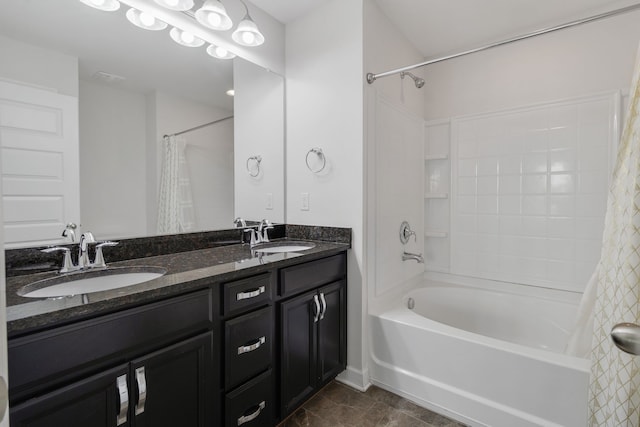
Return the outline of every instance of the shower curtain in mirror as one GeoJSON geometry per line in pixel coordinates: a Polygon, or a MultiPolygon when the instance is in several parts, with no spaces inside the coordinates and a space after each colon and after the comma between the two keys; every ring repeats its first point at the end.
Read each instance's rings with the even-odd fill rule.
{"type": "Polygon", "coordinates": [[[180,136],[170,136],[163,139],[163,163],[160,183],[157,228],[157,232],[161,234],[168,234],[192,231],[195,225],[194,211],[186,159],[185,157],[186,139],[180,136]]]}
{"type": "Polygon", "coordinates": [[[598,270],[598,286],[594,317],[594,330],[591,359],[591,374],[589,394],[589,426],[636,427],[640,424],[640,356],[632,356],[617,349],[610,338],[610,331],[615,324],[621,322],[640,323],[640,54],[639,50],[634,71],[627,114],[609,194],[601,258],[598,270]]]}

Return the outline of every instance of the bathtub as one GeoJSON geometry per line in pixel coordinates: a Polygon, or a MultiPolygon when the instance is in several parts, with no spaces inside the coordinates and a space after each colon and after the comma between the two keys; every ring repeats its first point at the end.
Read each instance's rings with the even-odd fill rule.
{"type": "Polygon", "coordinates": [[[560,426],[581,427],[587,425],[587,408],[589,373],[589,360],[562,354],[577,308],[576,304],[527,295],[441,283],[431,283],[410,292],[397,305],[370,317],[371,353],[370,377],[373,383],[410,399],[424,406],[472,426],[513,427],[536,426],[560,426]],[[409,299],[413,301],[413,309],[408,308],[409,299]]]}

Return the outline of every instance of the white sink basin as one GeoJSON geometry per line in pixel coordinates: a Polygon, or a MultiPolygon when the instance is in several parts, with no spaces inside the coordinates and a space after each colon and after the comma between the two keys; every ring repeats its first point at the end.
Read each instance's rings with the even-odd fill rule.
{"type": "Polygon", "coordinates": [[[165,274],[167,270],[157,267],[122,267],[99,270],[91,270],[63,275],[31,283],[21,288],[17,293],[21,296],[31,298],[57,298],[117,289],[150,281],[165,274]]]}
{"type": "Polygon", "coordinates": [[[288,241],[286,242],[274,242],[262,244],[254,247],[253,250],[257,252],[266,253],[276,253],[297,252],[306,250],[311,249],[315,247],[315,243],[305,242],[296,242],[288,241]]]}

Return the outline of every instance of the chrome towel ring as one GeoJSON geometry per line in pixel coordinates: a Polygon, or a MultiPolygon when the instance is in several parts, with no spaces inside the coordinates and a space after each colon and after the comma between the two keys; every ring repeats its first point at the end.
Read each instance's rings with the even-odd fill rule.
{"type": "Polygon", "coordinates": [[[324,170],[326,166],[326,158],[321,148],[316,147],[309,150],[306,155],[305,160],[307,166],[309,170],[313,173],[318,173],[324,170]],[[320,167],[315,169],[311,166],[309,161],[309,157],[312,153],[316,155],[321,161],[322,163],[320,167]]]}
{"type": "Polygon", "coordinates": [[[262,160],[261,156],[257,155],[255,156],[250,156],[247,160],[246,164],[246,168],[248,172],[251,177],[257,177],[260,173],[260,165],[262,160]]]}

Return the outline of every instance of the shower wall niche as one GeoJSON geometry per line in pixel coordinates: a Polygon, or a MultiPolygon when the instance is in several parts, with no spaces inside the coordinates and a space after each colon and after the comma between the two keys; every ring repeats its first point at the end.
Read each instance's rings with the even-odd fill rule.
{"type": "Polygon", "coordinates": [[[425,123],[425,261],[427,270],[477,278],[581,292],[599,259],[610,171],[619,129],[620,97],[618,93],[606,93],[509,109],[497,112],[472,115],[425,123]]]}

